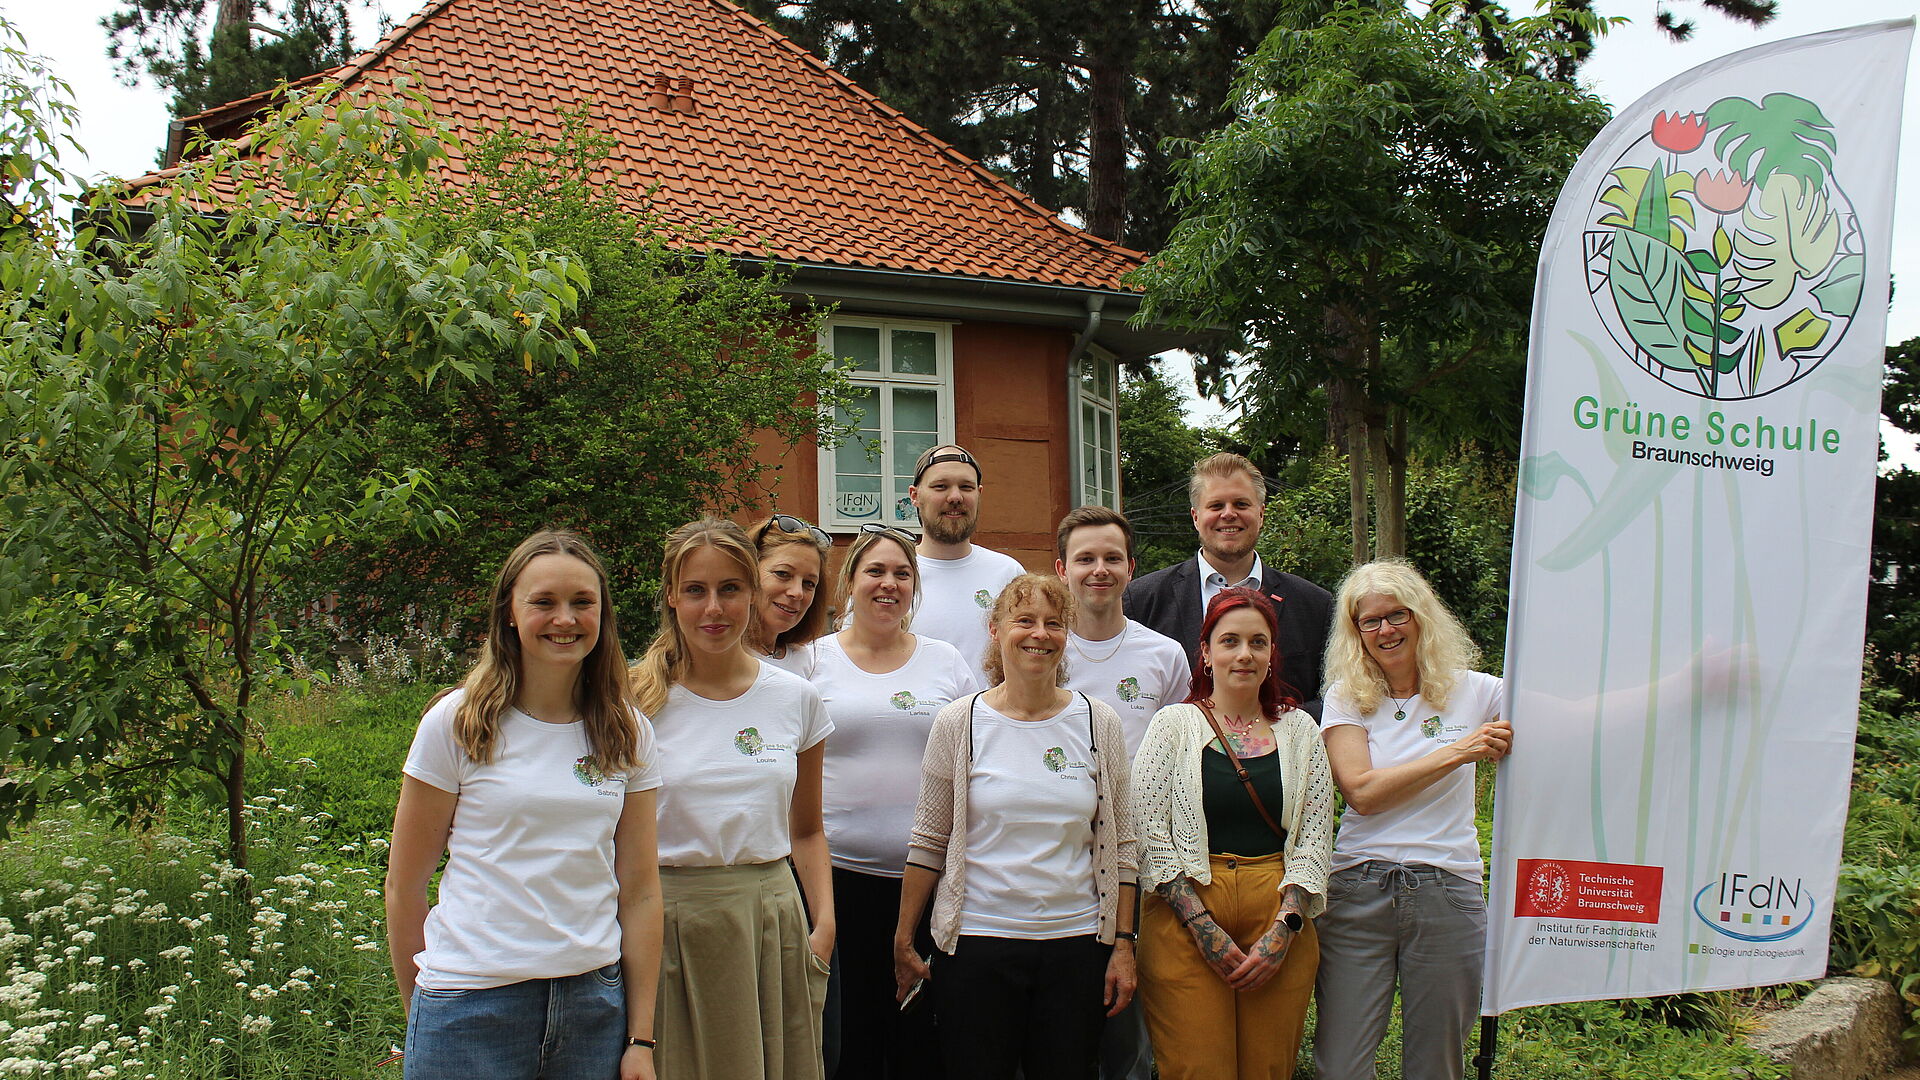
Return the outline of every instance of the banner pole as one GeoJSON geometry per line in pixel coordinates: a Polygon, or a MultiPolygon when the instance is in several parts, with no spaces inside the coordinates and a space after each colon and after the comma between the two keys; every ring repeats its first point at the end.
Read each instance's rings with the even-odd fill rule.
{"type": "Polygon", "coordinates": [[[1492,1080],[1492,1073],[1497,1044],[1497,1026],[1498,1018],[1495,1014],[1481,1017],[1480,1040],[1480,1052],[1472,1059],[1479,1080],[1492,1080]]]}

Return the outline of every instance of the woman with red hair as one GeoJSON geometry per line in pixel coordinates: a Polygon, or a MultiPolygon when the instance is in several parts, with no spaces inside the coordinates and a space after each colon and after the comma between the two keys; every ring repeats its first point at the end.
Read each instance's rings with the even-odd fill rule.
{"type": "Polygon", "coordinates": [[[1186,701],[1160,710],[1151,721],[1135,762],[1143,907],[1139,946],[1139,990],[1160,1076],[1166,1080],[1237,1080],[1292,1076],[1319,959],[1312,919],[1324,908],[1334,823],[1332,778],[1318,728],[1283,681],[1274,644],[1278,620],[1271,602],[1256,590],[1231,587],[1214,596],[1204,619],[1199,660],[1186,701]]]}

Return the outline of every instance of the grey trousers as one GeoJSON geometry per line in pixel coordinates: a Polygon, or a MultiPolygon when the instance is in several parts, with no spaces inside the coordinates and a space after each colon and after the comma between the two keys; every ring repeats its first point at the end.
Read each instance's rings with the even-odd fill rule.
{"type": "Polygon", "coordinates": [[[1374,1080],[1376,1052],[1388,1029],[1396,982],[1401,994],[1403,1080],[1462,1080],[1466,1040],[1480,1005],[1486,924],[1482,886],[1431,866],[1374,861],[1337,872],[1329,883],[1327,910],[1316,920],[1322,955],[1317,977],[1318,1021],[1313,1045],[1318,1080],[1374,1080]]]}

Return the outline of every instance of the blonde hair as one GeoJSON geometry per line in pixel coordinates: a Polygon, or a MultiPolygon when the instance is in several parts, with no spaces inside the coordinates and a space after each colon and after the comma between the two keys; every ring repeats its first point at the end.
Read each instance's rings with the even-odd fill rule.
{"type": "Polygon", "coordinates": [[[670,687],[685,678],[691,666],[688,647],[670,602],[677,590],[680,573],[687,557],[698,548],[713,548],[730,557],[739,566],[751,589],[750,601],[758,600],[758,561],[754,548],[741,527],[730,521],[708,516],[671,530],[664,542],[659,606],[660,627],[644,655],[631,668],[632,689],[639,709],[652,717],[665,705],[670,687]]]}
{"type": "Polygon", "coordinates": [[[1255,502],[1265,505],[1267,491],[1265,480],[1258,467],[1245,456],[1229,452],[1220,452],[1203,459],[1194,465],[1190,475],[1188,491],[1190,507],[1199,507],[1206,481],[1238,475],[1244,475],[1250,480],[1255,492],[1255,502]]]}
{"type": "Polygon", "coordinates": [[[1361,713],[1371,712],[1390,691],[1384,673],[1366,650],[1357,623],[1357,609],[1366,596],[1385,595],[1409,610],[1420,627],[1414,656],[1420,694],[1433,708],[1443,710],[1460,675],[1479,661],[1479,650],[1456,617],[1439,598],[1428,581],[1406,560],[1395,558],[1366,563],[1350,571],[1339,586],[1331,635],[1326,654],[1323,684],[1339,694],[1361,713]]]}
{"type": "MultiPolygon", "coordinates": [[[[1065,581],[1057,575],[1028,572],[1016,577],[1002,589],[994,604],[988,619],[988,627],[998,627],[1019,606],[1042,598],[1052,604],[1070,632],[1077,616],[1077,606],[1065,581]]],[[[1004,668],[997,639],[992,634],[982,662],[990,688],[1004,681],[1004,668]]],[[[1065,685],[1067,678],[1067,666],[1064,652],[1057,667],[1056,685],[1065,685]]]]}
{"type": "MultiPolygon", "coordinates": [[[[821,594],[825,589],[817,589],[814,599],[807,611],[794,626],[768,641],[758,618],[759,604],[755,603],[755,617],[750,627],[748,637],[750,645],[760,652],[770,654],[778,650],[805,645],[821,636],[827,628],[827,605],[821,594]]],[[[825,586],[828,551],[832,544],[823,544],[811,533],[789,531],[778,526],[774,515],[756,524],[748,533],[754,545],[758,559],[763,560],[782,547],[795,545],[809,547],[818,554],[821,566],[820,585],[825,586]]]]}
{"type": "Polygon", "coordinates": [[[860,561],[878,542],[891,541],[902,550],[912,575],[912,593],[900,623],[902,631],[910,629],[912,614],[917,607],[920,591],[920,574],[917,557],[917,550],[907,534],[894,530],[885,532],[861,531],[849,547],[836,580],[836,593],[843,620],[842,625],[851,617],[851,595],[854,581],[860,561]]]}
{"type": "Polygon", "coordinates": [[[597,765],[604,771],[623,771],[635,765],[638,737],[614,608],[603,564],[584,539],[568,531],[548,530],[534,533],[513,549],[498,572],[490,595],[487,636],[477,661],[464,680],[465,695],[456,709],[453,728],[456,742],[474,762],[490,763],[498,747],[501,715],[517,700],[523,655],[512,612],[513,590],[518,578],[535,558],[551,554],[565,555],[586,564],[596,575],[600,601],[599,637],[584,662],[575,682],[574,702],[597,765]]]}

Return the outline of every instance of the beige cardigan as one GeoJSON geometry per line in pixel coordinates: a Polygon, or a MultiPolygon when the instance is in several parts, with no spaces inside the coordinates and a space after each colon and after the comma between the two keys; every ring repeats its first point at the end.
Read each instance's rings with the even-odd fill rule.
{"type": "MultiPolygon", "coordinates": [[[[1211,883],[1208,836],[1202,804],[1201,753],[1215,736],[1202,711],[1192,704],[1182,703],[1159,709],[1150,723],[1135,760],[1138,825],[1141,847],[1140,888],[1152,889],[1183,874],[1202,885],[1211,883]]],[[[1311,715],[1295,708],[1273,724],[1282,773],[1284,806],[1272,810],[1287,833],[1283,849],[1285,872],[1281,888],[1297,883],[1309,894],[1305,916],[1312,919],[1325,909],[1334,828],[1333,793],[1335,789],[1320,732],[1311,715]]]]}
{"type": "MultiPolygon", "coordinates": [[[[962,902],[966,892],[968,796],[968,777],[971,770],[971,714],[978,693],[952,701],[935,715],[923,759],[921,792],[915,816],[907,862],[940,874],[929,919],[936,947],[951,955],[957,946],[962,902]]],[[[1092,705],[1096,794],[1093,861],[1100,916],[1098,939],[1105,944],[1114,943],[1120,886],[1136,882],[1137,856],[1124,731],[1116,713],[1105,703],[1076,694],[1067,709],[1079,710],[1083,699],[1092,705]]]]}

